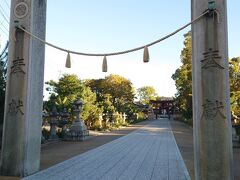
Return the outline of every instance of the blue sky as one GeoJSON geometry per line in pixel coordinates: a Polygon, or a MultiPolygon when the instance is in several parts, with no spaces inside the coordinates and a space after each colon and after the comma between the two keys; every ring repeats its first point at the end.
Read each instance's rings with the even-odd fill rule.
{"type": "MultiPolygon", "coordinates": [[[[46,37],[47,41],[67,49],[84,52],[99,53],[105,53],[119,51],[141,46],[164,36],[190,21],[190,1],[182,0],[180,4],[178,0],[167,1],[153,0],[120,0],[116,1],[110,0],[90,0],[86,1],[80,0],[48,0],[46,37]]],[[[119,74],[131,80],[133,84],[136,88],[146,85],[154,86],[160,96],[173,96],[176,91],[171,76],[180,64],[180,54],[183,47],[183,35],[190,30],[190,26],[176,35],[165,41],[149,48],[150,57],[150,61],[147,65],[142,62],[142,51],[136,52],[130,54],[117,56],[108,57],[109,72],[105,73],[101,72],[102,57],[89,57],[72,55],[72,60],[73,68],[69,69],[64,68],[66,53],[47,47],[46,46],[45,81],[52,79],[56,80],[64,73],[73,73],[78,75],[81,79],[92,78],[102,78],[110,74],[119,74]]],[[[240,1],[236,0],[228,0],[229,57],[233,57],[240,56],[239,41],[240,28],[239,13],[240,1]]],[[[7,13],[9,9],[7,5],[10,0],[0,0],[0,3],[7,13]]],[[[1,45],[6,41],[6,36],[0,29],[1,39],[1,45]]],[[[7,27],[9,27],[0,13],[0,21],[7,27]]]]}

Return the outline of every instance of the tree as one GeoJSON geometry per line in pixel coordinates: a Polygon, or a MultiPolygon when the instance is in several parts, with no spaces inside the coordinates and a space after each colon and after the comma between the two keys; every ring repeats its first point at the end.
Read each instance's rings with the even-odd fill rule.
{"type": "Polygon", "coordinates": [[[99,102],[99,105],[103,108],[103,112],[106,113],[114,114],[112,113],[116,112],[116,108],[113,106],[112,102],[112,98],[110,94],[104,94],[103,96],[103,100],[99,102]]]}
{"type": "Polygon", "coordinates": [[[104,96],[104,86],[103,88],[104,80],[106,79],[87,79],[89,80],[85,80],[84,84],[89,87],[90,87],[92,91],[96,94],[97,101],[100,102],[104,101],[105,97],[104,96]]]}
{"type": "Polygon", "coordinates": [[[62,101],[65,99],[65,103],[64,101],[65,106],[69,109],[71,108],[71,104],[76,100],[77,96],[80,96],[82,91],[83,91],[84,85],[81,81],[76,75],[64,74],[59,80],[58,82],[51,80],[45,83],[49,86],[45,89],[50,93],[50,100],[56,102],[57,100],[62,101]]]}
{"type": "Polygon", "coordinates": [[[183,36],[185,37],[184,43],[184,47],[182,51],[181,52],[181,56],[180,56],[182,64],[175,72],[172,76],[172,78],[175,82],[177,92],[175,96],[176,105],[178,109],[182,114],[184,118],[188,121],[192,121],[192,70],[191,72],[192,66],[192,50],[191,37],[191,33],[189,32],[183,36]]]}
{"type": "Polygon", "coordinates": [[[236,58],[233,58],[229,60],[229,70],[230,88],[230,95],[231,105],[231,109],[234,113],[240,115],[240,57],[236,58]]]}
{"type": "Polygon", "coordinates": [[[132,83],[127,79],[119,75],[110,75],[106,77],[104,78],[106,79],[92,80],[87,80],[86,83],[87,86],[91,87],[92,91],[94,91],[97,95],[97,100],[100,102],[107,101],[111,101],[112,104],[116,110],[116,111],[120,112],[124,112],[125,106],[127,104],[132,104],[134,99],[134,88],[132,87],[132,83]]]}
{"type": "Polygon", "coordinates": [[[157,96],[157,94],[154,88],[155,87],[149,86],[144,86],[142,87],[137,89],[137,96],[138,96],[141,103],[144,104],[149,104],[150,99],[151,100],[155,100],[157,96]]]}
{"type": "Polygon", "coordinates": [[[8,41],[7,43],[0,55],[0,124],[2,124],[4,116],[5,95],[6,81],[7,68],[6,63],[7,65],[8,49],[8,43],[9,45],[8,41]]]}
{"type": "MultiPolygon", "coordinates": [[[[182,114],[185,119],[191,122],[192,120],[192,67],[192,63],[191,58],[192,54],[191,37],[191,33],[189,32],[183,36],[185,37],[184,43],[184,47],[182,51],[181,52],[181,60],[182,64],[175,72],[172,76],[172,79],[175,80],[175,84],[176,86],[177,92],[175,96],[176,106],[182,114]]],[[[240,57],[236,58],[233,58],[229,60],[229,71],[230,89],[231,107],[232,111],[236,114],[240,114],[240,57]]]]}
{"type": "MultiPolygon", "coordinates": [[[[62,107],[67,107],[68,110],[72,109],[73,104],[77,97],[80,97],[84,103],[81,115],[81,117],[87,124],[90,128],[94,125],[95,121],[98,120],[99,114],[103,111],[101,110],[103,109],[99,108],[97,101],[96,103],[96,95],[95,93],[91,91],[91,88],[86,86],[83,81],[82,81],[75,75],[65,74],[60,78],[58,82],[52,80],[45,83],[48,85],[47,89],[50,93],[51,94],[48,102],[45,103],[45,105],[52,105],[53,103],[57,105],[58,109],[62,110],[64,108],[62,107]]],[[[51,107],[47,108],[51,110],[51,107]]]]}
{"type": "Polygon", "coordinates": [[[96,101],[96,94],[93,92],[92,92],[90,87],[87,87],[85,85],[82,91],[80,96],[82,100],[84,103],[81,115],[81,117],[86,123],[89,127],[90,127],[94,126],[95,122],[99,119],[99,114],[103,113],[102,112],[102,108],[99,108],[98,103],[96,101]]]}
{"type": "Polygon", "coordinates": [[[60,95],[59,97],[58,95],[55,99],[55,104],[57,105],[62,109],[67,106],[67,97],[65,97],[61,99],[60,95]]]}
{"type": "Polygon", "coordinates": [[[112,97],[112,102],[118,111],[121,111],[121,106],[127,103],[132,103],[134,99],[134,90],[132,86],[132,83],[127,79],[119,75],[110,75],[105,78],[105,79],[102,86],[103,86],[103,90],[104,94],[110,94],[112,97]]]}
{"type": "Polygon", "coordinates": [[[99,105],[103,110],[104,113],[114,114],[118,112],[119,113],[126,113],[128,117],[132,117],[134,112],[137,111],[134,109],[136,109],[133,103],[134,99],[134,88],[132,87],[132,83],[127,79],[119,75],[110,75],[106,77],[104,78],[106,79],[96,79],[86,80],[85,83],[87,86],[91,87],[92,91],[96,93],[97,99],[99,105]]]}

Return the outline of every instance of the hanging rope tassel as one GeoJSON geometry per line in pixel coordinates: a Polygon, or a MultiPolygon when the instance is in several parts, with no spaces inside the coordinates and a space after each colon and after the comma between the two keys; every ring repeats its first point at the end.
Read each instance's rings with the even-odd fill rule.
{"type": "Polygon", "coordinates": [[[71,61],[70,54],[69,51],[67,55],[65,67],[67,68],[71,68],[71,61]]]}
{"type": "Polygon", "coordinates": [[[146,45],[144,48],[143,61],[145,63],[149,62],[149,53],[148,48],[146,45]]]}
{"type": "Polygon", "coordinates": [[[107,72],[107,67],[108,69],[107,64],[107,60],[106,56],[104,56],[102,66],[102,72],[107,72]]]}
{"type": "MultiPolygon", "coordinates": [[[[29,31],[28,31],[18,24],[18,22],[16,22],[15,26],[20,29],[22,30],[30,36],[45,44],[57,49],[64,51],[68,53],[81,55],[86,56],[111,56],[116,55],[125,54],[143,49],[144,47],[144,52],[147,51],[146,55],[148,52],[147,48],[156,44],[160,42],[165,40],[174,35],[185,28],[199,20],[211,11],[209,10],[207,10],[199,16],[194,19],[185,25],[172,32],[165,36],[152,42],[142,46],[131,49],[126,50],[117,52],[107,53],[102,54],[96,53],[88,53],[72,51],[55,45],[44,40],[33,34],[29,31]]],[[[144,59],[144,63],[149,61],[149,57],[147,58],[146,57],[146,61],[144,59]]],[[[148,55],[149,56],[149,53],[148,55]]]]}

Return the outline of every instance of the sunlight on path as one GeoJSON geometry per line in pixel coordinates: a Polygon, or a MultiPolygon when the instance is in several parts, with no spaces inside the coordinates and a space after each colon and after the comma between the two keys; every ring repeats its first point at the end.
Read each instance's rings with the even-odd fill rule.
{"type": "Polygon", "coordinates": [[[96,180],[94,179],[112,180],[116,179],[123,180],[142,180],[140,179],[146,180],[150,179],[155,180],[183,180],[190,179],[190,177],[178,148],[174,137],[171,128],[169,121],[166,119],[160,119],[155,121],[151,121],[148,125],[123,137],[94,149],[65,161],[47,169],[39,172],[31,176],[24,178],[26,180],[34,179],[35,180],[42,180],[49,179],[56,180],[63,179],[96,180]]]}

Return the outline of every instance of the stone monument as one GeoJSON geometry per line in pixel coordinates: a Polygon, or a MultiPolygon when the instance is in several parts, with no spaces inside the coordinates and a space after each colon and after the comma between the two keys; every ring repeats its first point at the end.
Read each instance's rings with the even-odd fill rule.
{"type": "Polygon", "coordinates": [[[193,108],[194,140],[195,180],[229,180],[233,179],[232,162],[232,142],[230,108],[228,62],[227,33],[227,23],[226,0],[218,0],[214,1],[204,0],[192,0],[192,20],[208,10],[208,13],[203,18],[192,24],[192,64],[193,86],[193,108]]]}
{"type": "Polygon", "coordinates": [[[39,170],[40,162],[41,130],[42,122],[43,88],[45,45],[42,43],[34,39],[15,26],[18,25],[42,39],[45,39],[46,7],[46,0],[11,0],[10,25],[10,29],[9,33],[10,37],[10,42],[8,58],[7,80],[5,105],[2,148],[0,166],[1,175],[18,176],[26,176],[34,173],[39,170]]]}
{"type": "Polygon", "coordinates": [[[76,118],[71,127],[66,133],[66,135],[64,139],[68,141],[81,141],[85,140],[88,135],[89,137],[89,132],[86,127],[86,126],[82,120],[81,121],[80,115],[81,109],[83,105],[83,102],[79,99],[81,98],[77,98],[77,99],[74,104],[75,105],[73,111],[76,115],[76,118]]]}
{"type": "Polygon", "coordinates": [[[67,129],[66,125],[68,124],[68,119],[70,115],[67,110],[68,109],[64,108],[62,113],[60,113],[60,118],[61,116],[59,123],[61,125],[62,129],[61,133],[64,137],[65,136],[67,129]]]}
{"type": "Polygon", "coordinates": [[[52,110],[49,114],[50,120],[49,122],[50,126],[50,133],[49,140],[54,140],[58,139],[57,132],[57,128],[58,122],[59,112],[58,114],[57,109],[55,105],[54,105],[52,110]]]}

